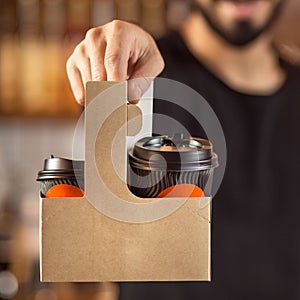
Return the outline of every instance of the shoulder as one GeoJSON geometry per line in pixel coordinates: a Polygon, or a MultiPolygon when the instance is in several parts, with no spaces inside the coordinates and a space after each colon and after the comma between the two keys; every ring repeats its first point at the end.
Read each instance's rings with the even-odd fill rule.
{"type": "Polygon", "coordinates": [[[280,63],[282,67],[286,72],[288,76],[291,80],[297,80],[300,88],[300,65],[298,64],[293,64],[284,60],[281,60],[280,63]]]}
{"type": "Polygon", "coordinates": [[[285,61],[281,61],[281,65],[286,74],[286,80],[285,89],[287,97],[292,101],[295,102],[294,100],[298,100],[296,102],[300,104],[299,97],[300,99],[300,66],[298,65],[289,63],[285,61]]]}

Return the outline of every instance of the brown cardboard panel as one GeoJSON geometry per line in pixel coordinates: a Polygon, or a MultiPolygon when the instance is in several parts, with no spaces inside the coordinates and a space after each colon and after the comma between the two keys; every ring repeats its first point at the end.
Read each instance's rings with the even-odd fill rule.
{"type": "Polygon", "coordinates": [[[209,238],[210,230],[210,206],[208,205],[203,209],[199,209],[199,201],[190,199],[179,209],[174,213],[166,218],[152,223],[140,224],[130,224],[113,220],[100,213],[85,200],[75,199],[42,199],[42,268],[41,281],[143,281],[210,280],[210,242],[209,238]]]}
{"type": "Polygon", "coordinates": [[[210,204],[204,205],[210,198],[191,198],[186,201],[182,198],[166,199],[142,199],[130,194],[125,181],[127,157],[126,151],[127,115],[126,95],[127,97],[126,83],[101,82],[89,82],[88,87],[85,123],[86,137],[85,198],[55,199],[41,199],[41,280],[47,281],[159,281],[210,280],[210,204]]]}
{"type": "Polygon", "coordinates": [[[140,131],[142,127],[142,112],[140,108],[136,105],[128,104],[127,107],[127,135],[129,136],[133,136],[137,135],[140,131]]]}

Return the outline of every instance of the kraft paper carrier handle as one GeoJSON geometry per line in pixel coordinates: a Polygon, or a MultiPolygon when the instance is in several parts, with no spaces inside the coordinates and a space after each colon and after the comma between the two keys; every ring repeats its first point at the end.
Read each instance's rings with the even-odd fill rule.
{"type": "Polygon", "coordinates": [[[85,118],[85,196],[81,198],[42,198],[40,220],[41,280],[50,282],[139,281],[189,281],[210,280],[210,197],[184,199],[180,198],[142,199],[135,196],[130,192],[125,181],[127,166],[126,136],[127,132],[127,82],[88,82],[87,87],[85,118]]]}

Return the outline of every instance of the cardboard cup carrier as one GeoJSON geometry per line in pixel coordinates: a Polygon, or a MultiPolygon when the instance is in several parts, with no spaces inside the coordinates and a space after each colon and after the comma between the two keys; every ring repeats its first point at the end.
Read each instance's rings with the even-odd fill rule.
{"type": "MultiPolygon", "coordinates": [[[[149,178],[153,175],[158,178],[151,191],[132,182],[135,177],[130,177],[129,189],[126,183],[127,163],[126,134],[139,132],[139,111],[135,106],[127,105],[127,82],[118,83],[112,82],[88,82],[87,89],[85,115],[85,126],[84,195],[80,197],[45,197],[49,189],[59,185],[52,178],[41,194],[40,203],[40,259],[41,281],[48,282],[163,281],[210,281],[210,244],[211,198],[205,186],[211,177],[213,168],[217,166],[217,159],[209,142],[201,139],[187,138],[181,136],[150,138],[137,142],[131,152],[129,160],[135,174],[147,171],[143,175],[149,178]],[[179,197],[180,193],[167,193],[165,198],[157,199],[159,193],[168,188],[188,184],[205,191],[198,197],[179,197]],[[149,152],[159,150],[161,162],[150,159],[149,152]],[[166,167],[164,173],[158,175],[153,167],[159,163],[166,167]],[[179,157],[184,159],[179,168],[176,162],[179,157]],[[155,172],[149,176],[149,165],[155,172]],[[161,182],[159,187],[156,182],[161,182]]],[[[47,166],[39,175],[41,180],[45,179],[47,166]]],[[[45,164],[51,163],[52,156],[45,164]]]]}

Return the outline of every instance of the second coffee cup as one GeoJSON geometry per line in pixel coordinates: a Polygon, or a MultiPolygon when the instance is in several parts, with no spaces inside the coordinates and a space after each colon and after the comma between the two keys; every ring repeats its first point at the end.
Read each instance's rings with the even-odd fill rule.
{"type": "MultiPolygon", "coordinates": [[[[211,193],[207,187],[208,181],[212,181],[213,169],[218,166],[218,160],[217,156],[213,151],[212,145],[208,140],[199,138],[189,137],[185,137],[181,134],[176,134],[172,137],[166,136],[146,137],[138,141],[129,152],[129,165],[128,184],[129,188],[134,195],[144,198],[167,197],[177,196],[171,190],[177,187],[179,191],[186,187],[193,186],[206,193],[211,193]]],[[[193,193],[193,189],[187,189],[191,192],[183,196],[189,196],[193,193]]]]}

